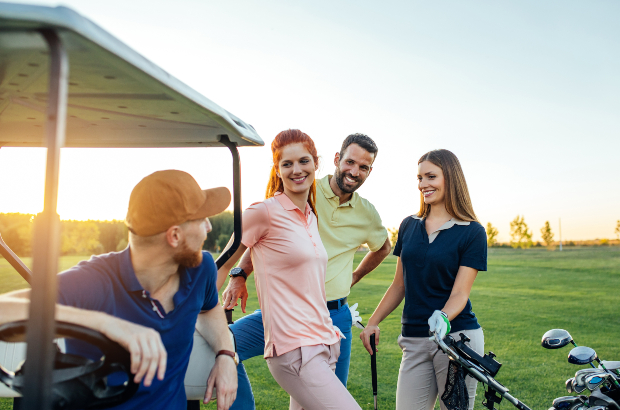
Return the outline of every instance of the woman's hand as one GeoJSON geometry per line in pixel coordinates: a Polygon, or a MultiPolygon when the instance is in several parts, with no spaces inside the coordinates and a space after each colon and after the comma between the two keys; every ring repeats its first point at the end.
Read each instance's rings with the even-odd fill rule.
{"type": "Polygon", "coordinates": [[[375,335],[375,339],[376,351],[379,351],[378,347],[379,343],[380,330],[378,326],[368,325],[360,334],[360,339],[362,340],[363,344],[366,349],[371,355],[373,354],[372,349],[370,343],[370,337],[373,333],[375,335]]]}

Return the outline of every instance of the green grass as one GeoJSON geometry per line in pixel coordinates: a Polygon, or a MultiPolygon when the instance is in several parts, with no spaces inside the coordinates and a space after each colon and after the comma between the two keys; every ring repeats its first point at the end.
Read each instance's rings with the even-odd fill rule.
{"type": "MultiPolygon", "coordinates": [[[[620,320],[618,304],[618,294],[620,290],[620,248],[616,247],[567,248],[562,252],[549,252],[544,249],[519,250],[494,248],[489,251],[489,271],[480,273],[473,287],[471,298],[474,310],[485,331],[485,351],[492,350],[503,365],[496,379],[511,389],[512,394],[534,409],[548,409],[554,398],[565,395],[564,383],[579,367],[566,363],[569,347],[558,350],[545,350],[540,345],[541,334],[552,328],[563,328],[569,330],[577,344],[593,347],[601,357],[609,360],[620,359],[617,343],[620,338],[620,320]]],[[[400,331],[401,306],[383,322],[378,366],[379,380],[379,408],[394,409],[396,385],[401,354],[396,339],[400,331]]],[[[395,267],[395,257],[390,257],[374,272],[353,288],[350,297],[352,303],[358,302],[362,317],[367,320],[391,282],[395,267]]],[[[288,396],[272,378],[261,356],[245,362],[253,387],[258,409],[288,409],[288,396]]],[[[348,388],[363,409],[372,409],[372,395],[370,379],[370,360],[359,340],[359,331],[354,328],[352,360],[348,388]]],[[[22,287],[24,283],[5,261],[0,258],[0,293],[22,287]]],[[[249,280],[250,300],[248,312],[258,307],[253,281],[249,280]]],[[[81,257],[65,257],[60,259],[62,269],[75,264],[81,257]]],[[[481,409],[482,391],[479,385],[475,409],[481,409]]],[[[0,409],[10,409],[10,401],[0,401],[0,409]]],[[[503,409],[511,409],[511,405],[504,401],[501,405],[503,409]]],[[[235,318],[241,317],[241,310],[235,310],[235,318]]],[[[202,408],[211,410],[217,408],[211,404],[202,408]]],[[[356,263],[364,255],[357,254],[356,263]]]]}

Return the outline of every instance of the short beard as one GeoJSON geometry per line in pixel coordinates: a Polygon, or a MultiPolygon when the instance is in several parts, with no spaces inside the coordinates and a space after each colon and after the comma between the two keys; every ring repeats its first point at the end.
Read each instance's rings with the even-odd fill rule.
{"type": "Polygon", "coordinates": [[[356,191],[363,183],[358,176],[357,178],[349,174],[343,174],[337,167],[334,174],[335,180],[336,178],[336,183],[340,190],[345,193],[350,194],[356,191]],[[345,185],[343,180],[345,176],[349,176],[351,179],[355,180],[359,183],[351,188],[350,188],[345,185]]]}
{"type": "Polygon", "coordinates": [[[190,249],[187,244],[185,240],[184,240],[176,254],[173,257],[173,261],[183,267],[190,268],[194,268],[199,266],[202,262],[203,257],[202,253],[202,249],[195,251],[190,249]]]}

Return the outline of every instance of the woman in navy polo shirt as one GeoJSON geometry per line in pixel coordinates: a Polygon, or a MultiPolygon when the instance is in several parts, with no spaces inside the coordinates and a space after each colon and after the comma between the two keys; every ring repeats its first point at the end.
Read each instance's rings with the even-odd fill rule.
{"type": "MultiPolygon", "coordinates": [[[[429,338],[430,332],[438,332],[442,337],[449,333],[457,339],[462,332],[471,339],[470,346],[481,355],[484,349],[484,338],[482,330],[472,309],[469,294],[478,271],[487,271],[487,247],[485,230],[477,220],[471,202],[464,175],[457,157],[450,151],[441,149],[428,152],[418,162],[418,188],[421,193],[420,209],[417,214],[404,219],[400,226],[398,238],[394,251],[398,259],[394,280],[370,319],[366,328],[360,336],[367,350],[372,354],[369,341],[370,335],[374,333],[379,344],[379,323],[389,315],[405,299],[402,320],[402,331],[398,341],[403,353],[398,379],[396,409],[432,410],[438,396],[444,392],[449,359],[429,338]]],[[[466,378],[469,397],[469,410],[473,409],[477,381],[472,378],[466,378]]],[[[440,402],[442,410],[446,410],[445,404],[440,402]]]]}

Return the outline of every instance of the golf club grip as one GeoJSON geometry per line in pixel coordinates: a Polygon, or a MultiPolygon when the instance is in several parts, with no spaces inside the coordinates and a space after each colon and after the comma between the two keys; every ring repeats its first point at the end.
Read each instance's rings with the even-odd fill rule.
{"type": "Polygon", "coordinates": [[[375,333],[370,336],[370,343],[373,353],[371,357],[371,364],[372,382],[373,394],[376,395],[377,393],[377,379],[376,356],[375,333]]]}
{"type": "Polygon", "coordinates": [[[225,309],[225,315],[227,320],[227,324],[233,324],[234,322],[232,318],[232,314],[234,310],[235,309],[225,309]]]}

